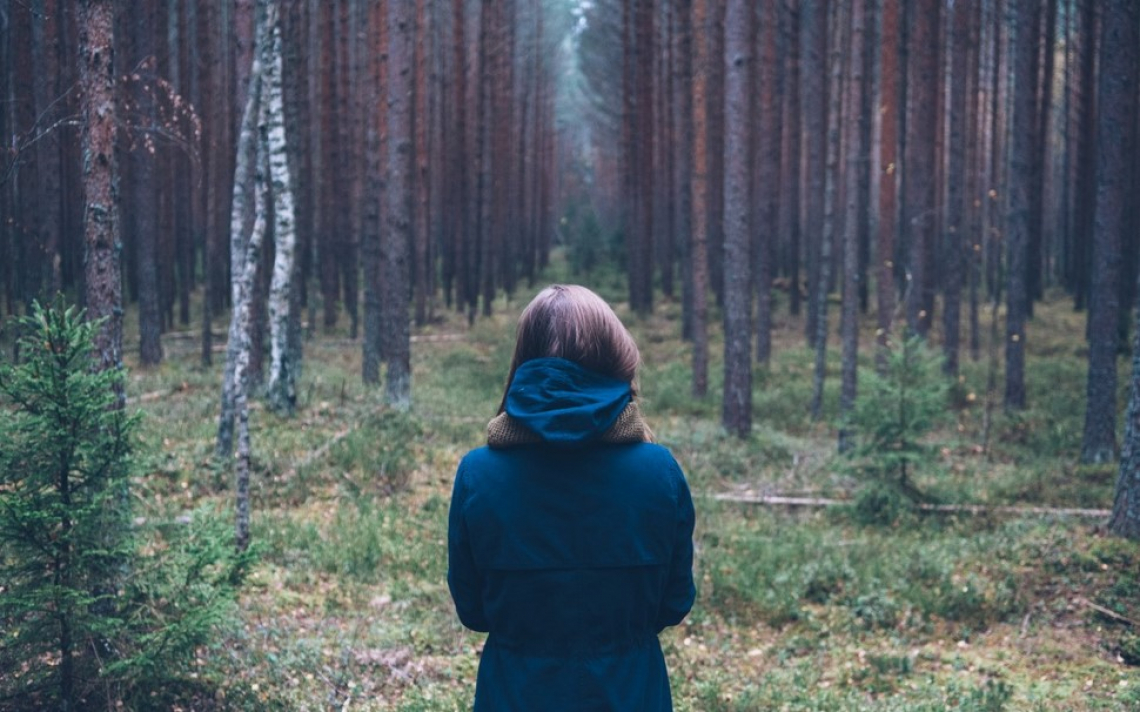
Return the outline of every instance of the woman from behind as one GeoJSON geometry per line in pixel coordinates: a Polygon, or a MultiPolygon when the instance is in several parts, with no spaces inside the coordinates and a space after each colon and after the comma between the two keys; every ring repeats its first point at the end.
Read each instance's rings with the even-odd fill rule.
{"type": "Polygon", "coordinates": [[[458,467],[449,514],[449,585],[460,621],[469,628],[489,633],[479,666],[474,705],[476,712],[555,712],[566,710],[659,712],[672,709],[668,677],[657,634],[683,620],[696,597],[692,574],[694,510],[684,474],[668,450],[651,442],[652,434],[640,415],[636,398],[637,345],[607,303],[585,287],[556,285],[541,291],[520,315],[516,345],[499,414],[488,425],[488,444],[467,454],[458,467]]]}

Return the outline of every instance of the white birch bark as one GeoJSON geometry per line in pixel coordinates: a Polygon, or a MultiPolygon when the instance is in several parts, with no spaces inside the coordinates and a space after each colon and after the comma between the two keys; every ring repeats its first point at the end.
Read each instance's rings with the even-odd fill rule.
{"type": "Polygon", "coordinates": [[[282,83],[282,40],[276,4],[271,2],[268,16],[269,40],[264,53],[264,110],[261,128],[267,159],[274,213],[275,256],[269,297],[270,339],[270,371],[267,394],[270,406],[279,413],[292,415],[296,404],[296,364],[288,344],[288,339],[296,241],[294,199],[287,154],[282,83]]]}
{"type": "MultiPolygon", "coordinates": [[[[227,353],[215,454],[219,460],[229,457],[233,451],[233,434],[235,414],[235,371],[239,346],[243,340],[243,334],[248,341],[248,323],[243,326],[237,317],[239,309],[248,299],[253,282],[245,283],[245,269],[250,257],[246,254],[254,216],[256,197],[251,189],[257,158],[257,124],[260,111],[261,69],[259,58],[255,53],[250,74],[250,84],[239,135],[235,169],[234,192],[231,216],[231,293],[233,309],[228,334],[227,353]]],[[[263,41],[263,31],[259,26],[257,42],[263,41]]]]}
{"type": "MultiPolygon", "coordinates": [[[[249,428],[248,387],[248,371],[250,360],[250,326],[252,322],[252,293],[256,279],[259,262],[258,255],[267,229],[268,195],[268,170],[264,141],[258,141],[255,199],[254,211],[255,215],[253,228],[246,246],[247,252],[243,271],[241,275],[243,300],[235,306],[233,321],[237,323],[238,345],[236,351],[234,379],[235,403],[238,425],[238,436],[235,478],[236,510],[235,542],[238,550],[243,551],[249,546],[250,504],[249,497],[251,446],[249,428]]],[[[260,114],[266,113],[262,102],[260,114]]]]}
{"type": "Polygon", "coordinates": [[[251,325],[253,321],[253,299],[262,245],[267,227],[268,187],[265,154],[257,130],[265,111],[262,95],[262,65],[259,54],[267,39],[265,6],[259,8],[255,42],[257,47],[250,73],[250,85],[241,128],[235,172],[234,202],[231,217],[231,265],[233,306],[227,348],[227,362],[217,447],[218,457],[228,457],[232,451],[234,418],[238,423],[238,444],[235,472],[236,513],[235,542],[237,549],[243,550],[248,546],[250,513],[249,500],[249,479],[251,451],[249,428],[248,378],[251,350],[251,325]]]}

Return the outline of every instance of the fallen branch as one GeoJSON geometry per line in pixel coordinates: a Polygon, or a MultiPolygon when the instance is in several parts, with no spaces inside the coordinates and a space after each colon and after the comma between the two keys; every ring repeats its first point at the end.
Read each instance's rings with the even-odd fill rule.
{"type": "Polygon", "coordinates": [[[325,455],[337,444],[359,428],[360,424],[364,422],[370,417],[386,407],[385,403],[371,409],[356,419],[354,423],[339,431],[331,438],[319,447],[305,455],[293,467],[276,477],[277,481],[282,481],[295,475],[298,470],[316,461],[325,455]]]}
{"type": "MultiPolygon", "coordinates": [[[[1001,514],[1026,515],[1060,515],[1105,518],[1111,515],[1111,511],[1107,509],[1073,508],[1060,508],[1029,506],[955,504],[921,504],[917,506],[921,511],[936,513],[1001,514]]],[[[698,495],[711,500],[768,506],[803,507],[821,508],[851,504],[850,500],[804,497],[789,497],[774,495],[745,495],[729,493],[702,493],[698,495]]]]}
{"type": "MultiPolygon", "coordinates": [[[[409,339],[411,343],[423,343],[446,342],[461,341],[466,340],[467,335],[463,333],[441,333],[439,334],[430,334],[412,335],[409,339]]],[[[320,340],[319,345],[329,347],[349,346],[354,347],[358,347],[363,343],[360,338],[355,339],[349,338],[330,338],[320,340]]]]}
{"type": "Polygon", "coordinates": [[[1137,627],[1137,622],[1114,611],[1084,598],[1079,598],[1078,601],[1097,612],[1116,621],[1121,622],[1133,627],[1137,627]]]}
{"type": "Polygon", "coordinates": [[[130,405],[155,401],[181,393],[187,392],[190,388],[185,382],[174,388],[149,392],[128,398],[127,404],[130,405]]]}

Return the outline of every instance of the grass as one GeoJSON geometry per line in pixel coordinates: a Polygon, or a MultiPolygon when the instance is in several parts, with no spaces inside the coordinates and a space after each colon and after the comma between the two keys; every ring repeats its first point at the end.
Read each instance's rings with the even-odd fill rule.
{"type": "MultiPolygon", "coordinates": [[[[889,527],[864,527],[846,510],[784,510],[712,501],[699,494],[737,490],[850,499],[854,483],[834,459],[838,361],[832,348],[822,424],[810,420],[811,356],[802,346],[801,323],[779,315],[772,364],[756,371],[754,432],[746,442],[727,438],[719,428],[720,328],[711,328],[710,395],[701,401],[690,396],[689,347],[679,339],[680,307],[664,300],[650,317],[638,318],[616,304],[644,351],[641,391],[649,423],[682,463],[697,496],[697,605],[685,623],[662,634],[678,711],[869,710],[888,712],[1032,710],[1131,710],[1140,706],[1140,633],[1128,621],[1140,621],[1140,546],[1105,537],[1097,522],[1059,517],[908,515],[889,527]]],[[[360,346],[333,332],[307,340],[297,417],[286,421],[256,405],[252,417],[255,469],[253,537],[262,557],[234,624],[201,653],[201,677],[186,684],[196,698],[230,710],[469,710],[482,637],[460,627],[446,589],[446,517],[454,468],[464,452],[482,443],[485,424],[498,405],[512,345],[513,323],[528,294],[495,302],[496,315],[469,328],[462,316],[443,311],[418,336],[457,335],[447,340],[420,339],[413,344],[414,406],[409,416],[385,410],[378,391],[360,383],[360,346]]],[[[965,359],[951,419],[929,438],[938,455],[917,476],[918,484],[944,502],[1109,507],[1116,470],[1077,466],[1084,398],[1083,320],[1059,299],[1039,306],[1027,341],[1029,411],[1012,418],[995,409],[992,441],[982,448],[987,364],[965,359]]],[[[160,367],[131,371],[129,394],[145,413],[135,493],[139,517],[170,522],[204,504],[230,507],[230,473],[212,457],[221,365],[201,368],[196,349],[178,342],[160,367]]],[[[603,292],[620,301],[621,284],[607,278],[603,292]]]]}

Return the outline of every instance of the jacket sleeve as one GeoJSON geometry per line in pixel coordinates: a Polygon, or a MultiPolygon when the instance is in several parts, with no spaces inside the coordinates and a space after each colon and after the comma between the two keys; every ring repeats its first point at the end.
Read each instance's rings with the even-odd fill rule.
{"type": "Polygon", "coordinates": [[[694,602],[696,593],[692,570],[693,560],[693,534],[695,522],[695,513],[690,491],[683,474],[677,467],[677,514],[672,554],[669,570],[661,605],[656,622],[658,632],[668,626],[676,625],[682,621],[691,609],[694,602]]]}
{"type": "Polygon", "coordinates": [[[470,629],[481,632],[486,632],[490,629],[483,609],[481,593],[482,589],[482,577],[474,562],[463,512],[467,496],[462,463],[456,475],[449,512],[448,543],[448,583],[458,616],[463,625],[470,629]]]}

